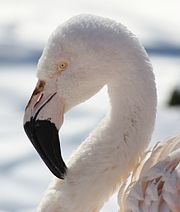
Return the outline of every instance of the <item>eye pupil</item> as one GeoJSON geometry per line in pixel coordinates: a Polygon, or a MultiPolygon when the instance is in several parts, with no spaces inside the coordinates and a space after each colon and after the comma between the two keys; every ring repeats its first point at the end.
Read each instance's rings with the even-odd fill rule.
{"type": "Polygon", "coordinates": [[[68,64],[64,62],[65,63],[59,63],[61,64],[57,65],[57,69],[60,71],[64,71],[67,67],[68,64]]]}

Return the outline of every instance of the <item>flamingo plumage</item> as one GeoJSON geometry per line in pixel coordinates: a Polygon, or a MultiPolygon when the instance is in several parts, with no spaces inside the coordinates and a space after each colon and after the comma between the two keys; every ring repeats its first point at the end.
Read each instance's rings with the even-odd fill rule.
{"type": "Polygon", "coordinates": [[[140,160],[139,164],[134,169],[129,180],[122,185],[119,192],[118,197],[120,207],[122,212],[125,211],[140,211],[144,212],[149,211],[162,212],[169,211],[176,212],[180,211],[180,204],[179,200],[180,194],[180,136],[176,136],[157,143],[155,146],[146,151],[144,155],[140,160]]]}
{"type": "MultiPolygon", "coordinates": [[[[38,211],[45,212],[98,212],[113,193],[121,187],[128,177],[131,172],[138,166],[140,158],[143,158],[144,152],[150,142],[155,120],[157,102],[155,80],[150,61],[144,49],[135,36],[125,27],[121,24],[109,19],[91,15],[80,15],[73,18],[62,24],[54,31],[49,40],[38,63],[37,71],[38,83],[26,108],[24,118],[24,128],[29,138],[43,160],[54,175],[56,176],[47,190],[38,208],[38,211]],[[95,94],[107,84],[110,106],[109,110],[104,118],[79,147],[70,157],[66,165],[62,158],[59,143],[58,131],[63,123],[63,114],[75,106],[88,99],[95,94]]],[[[128,195],[122,195],[124,204],[130,200],[124,197],[132,194],[128,193],[128,195]]]]}

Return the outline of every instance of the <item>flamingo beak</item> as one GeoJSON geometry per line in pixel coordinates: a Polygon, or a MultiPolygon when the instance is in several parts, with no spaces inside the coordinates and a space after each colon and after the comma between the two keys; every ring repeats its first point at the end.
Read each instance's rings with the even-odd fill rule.
{"type": "Polygon", "coordinates": [[[39,154],[42,159],[53,174],[60,179],[64,179],[64,176],[66,173],[67,168],[62,158],[61,153],[58,132],[63,122],[64,108],[64,103],[63,99],[57,94],[55,90],[50,92],[46,85],[44,81],[38,81],[37,85],[26,107],[24,117],[24,129],[28,137],[39,154]]]}

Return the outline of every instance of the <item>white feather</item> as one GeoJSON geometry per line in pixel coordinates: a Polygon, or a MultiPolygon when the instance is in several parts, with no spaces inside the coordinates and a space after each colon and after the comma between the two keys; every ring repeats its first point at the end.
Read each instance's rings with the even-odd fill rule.
{"type": "MultiPolygon", "coordinates": [[[[110,107],[107,114],[97,127],[85,140],[71,156],[68,161],[68,173],[63,181],[55,178],[49,187],[38,208],[38,211],[45,212],[97,212],[114,192],[122,185],[119,195],[119,201],[122,211],[155,211],[159,206],[165,211],[169,205],[176,205],[176,200],[171,200],[171,188],[176,185],[169,181],[162,186],[162,180],[166,179],[166,172],[161,176],[161,171],[167,169],[166,162],[172,162],[173,155],[168,156],[167,161],[163,162],[164,158],[179,145],[179,140],[172,139],[172,144],[163,145],[159,144],[150,152],[144,153],[145,148],[147,147],[150,141],[154,125],[156,110],[156,88],[151,64],[145,51],[135,36],[124,26],[109,19],[90,15],[81,15],[73,18],[58,27],[51,36],[38,64],[38,68],[37,75],[40,80],[48,81],[49,84],[53,83],[52,78],[56,80],[58,89],[57,94],[64,98],[66,105],[65,111],[86,100],[96,93],[105,85],[107,85],[110,102],[110,107]],[[61,62],[67,62],[68,68],[59,75],[55,67],[61,62]],[[162,192],[161,198],[167,199],[161,204],[159,197],[159,192],[162,192]],[[132,174],[130,182],[125,182],[131,172],[132,174]],[[158,160],[163,160],[158,165],[154,165],[158,160]]],[[[179,179],[179,172],[172,176],[175,180],[179,179]]],[[[173,172],[177,169],[173,165],[173,172]]]]}
{"type": "MultiPolygon", "coordinates": [[[[157,144],[151,151],[151,155],[146,158],[146,162],[143,161],[144,168],[141,165],[141,172],[133,182],[133,188],[130,184],[131,190],[127,189],[128,188],[121,190],[121,195],[119,195],[119,198],[123,198],[123,200],[119,201],[121,205],[119,206],[124,209],[121,211],[129,211],[129,206],[132,202],[132,199],[137,202],[136,205],[139,205],[138,211],[145,212],[147,211],[147,205],[149,205],[149,209],[155,212],[162,212],[166,211],[179,212],[180,210],[180,205],[179,201],[180,193],[180,166],[179,168],[180,160],[180,137],[176,137],[157,144]],[[143,198],[139,199],[139,197],[134,190],[141,190],[143,193],[143,198]]],[[[134,206],[131,206],[132,212],[134,206]]]]}

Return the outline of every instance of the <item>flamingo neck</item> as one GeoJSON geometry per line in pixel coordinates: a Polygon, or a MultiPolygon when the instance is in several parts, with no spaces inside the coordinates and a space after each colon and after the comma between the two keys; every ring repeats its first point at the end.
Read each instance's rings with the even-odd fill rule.
{"type": "Polygon", "coordinates": [[[83,212],[95,212],[100,210],[104,203],[116,189],[128,176],[130,172],[136,164],[140,156],[149,143],[153,129],[156,109],[156,93],[153,74],[151,70],[151,67],[145,63],[140,66],[128,68],[128,71],[120,72],[108,85],[108,91],[111,105],[111,109],[99,125],[79,147],[70,158],[68,165],[68,172],[64,181],[57,179],[54,180],[47,193],[40,207],[43,212],[42,207],[50,207],[49,211],[55,211],[68,212],[74,211],[83,212]]]}

